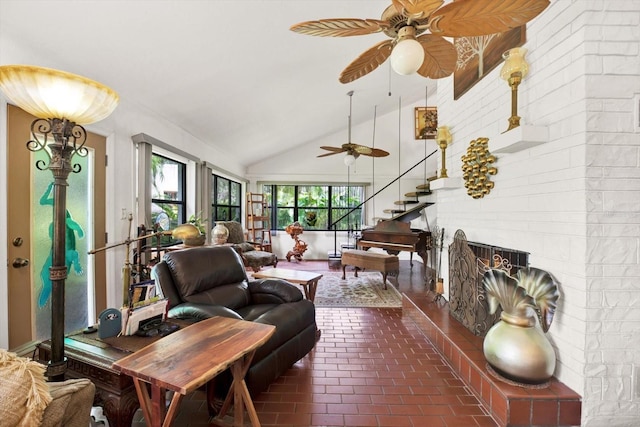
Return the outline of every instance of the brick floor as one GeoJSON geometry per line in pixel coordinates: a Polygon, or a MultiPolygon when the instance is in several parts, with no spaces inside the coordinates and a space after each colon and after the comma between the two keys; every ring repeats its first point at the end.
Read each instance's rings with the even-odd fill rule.
{"type": "MultiPolygon", "coordinates": [[[[413,321],[402,316],[402,309],[356,308],[317,308],[317,323],[323,334],[313,351],[298,362],[264,392],[253,399],[262,426],[372,426],[410,427],[497,426],[468,387],[459,378],[413,321]]],[[[175,426],[186,427],[208,426],[209,422],[203,392],[198,390],[183,400],[175,426]]],[[[401,273],[398,279],[402,293],[425,292],[421,268],[410,269],[401,263],[401,273]]],[[[328,268],[326,262],[281,263],[278,267],[317,270],[328,268]]],[[[141,427],[145,424],[139,410],[134,419],[132,427],[141,427]]]]}

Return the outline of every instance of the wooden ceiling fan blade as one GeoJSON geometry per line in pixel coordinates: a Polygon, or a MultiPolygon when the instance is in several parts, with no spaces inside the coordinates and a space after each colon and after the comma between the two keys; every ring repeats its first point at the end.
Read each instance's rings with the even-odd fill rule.
{"type": "Polygon", "coordinates": [[[373,148],[372,148],[370,153],[366,155],[373,157],[385,157],[389,155],[390,154],[386,151],[381,149],[373,148]]]}
{"type": "Polygon", "coordinates": [[[442,0],[392,0],[392,3],[398,12],[408,17],[417,18],[426,17],[439,8],[445,2],[442,0]]]}
{"type": "Polygon", "coordinates": [[[370,154],[372,151],[373,150],[369,147],[357,144],[353,144],[353,151],[356,153],[364,155],[370,155],[370,154]]]}
{"type": "Polygon", "coordinates": [[[332,152],[331,152],[323,154],[317,156],[318,158],[322,157],[326,157],[337,154],[339,154],[344,151],[343,150],[332,152]]]}
{"type": "Polygon", "coordinates": [[[346,148],[343,146],[339,147],[325,146],[320,146],[321,149],[338,153],[345,151],[346,151],[346,148]]]}
{"type": "Polygon", "coordinates": [[[433,79],[437,79],[446,77],[450,75],[455,71],[457,60],[457,53],[454,45],[443,37],[430,34],[425,34],[416,39],[423,46],[425,53],[425,57],[423,63],[417,72],[422,76],[433,79]]]}
{"type": "Polygon", "coordinates": [[[360,78],[374,70],[380,65],[386,61],[390,55],[393,48],[393,43],[391,40],[387,40],[375,45],[363,53],[344,69],[340,75],[339,80],[342,83],[349,83],[360,78]]]}
{"type": "Polygon", "coordinates": [[[308,21],[296,24],[290,27],[290,30],[299,33],[309,35],[331,37],[343,37],[365,35],[375,33],[382,31],[388,27],[389,23],[385,21],[373,19],[341,18],[325,19],[312,21],[308,21]]]}
{"type": "Polygon", "coordinates": [[[431,33],[448,37],[457,37],[478,36],[504,32],[523,25],[541,13],[549,4],[549,0],[513,0],[507,1],[485,0],[456,0],[437,10],[430,18],[429,27],[431,33]]]}

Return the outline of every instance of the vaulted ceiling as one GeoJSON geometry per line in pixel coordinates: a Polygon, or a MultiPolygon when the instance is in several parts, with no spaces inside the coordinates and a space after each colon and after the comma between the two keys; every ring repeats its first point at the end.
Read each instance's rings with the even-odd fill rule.
{"type": "MultiPolygon", "coordinates": [[[[388,38],[382,33],[347,38],[313,37],[294,33],[288,29],[295,23],[322,18],[350,17],[379,19],[389,0],[129,0],[0,0],[0,36],[9,39],[19,49],[24,48],[36,53],[39,62],[32,65],[49,66],[89,77],[110,86],[120,94],[122,102],[156,114],[178,125],[199,139],[239,159],[244,166],[261,160],[265,153],[278,153],[347,128],[349,110],[348,92],[354,90],[352,118],[354,125],[372,119],[375,105],[379,114],[397,110],[399,98],[405,106],[424,99],[426,86],[434,90],[437,82],[418,76],[399,76],[385,63],[376,70],[352,83],[342,85],[338,80],[340,72],[367,48],[388,38]],[[246,150],[247,144],[261,149],[246,150]]],[[[4,55],[0,51],[0,64],[7,64],[4,55]]],[[[153,134],[153,129],[140,129],[136,131],[153,134]]]]}

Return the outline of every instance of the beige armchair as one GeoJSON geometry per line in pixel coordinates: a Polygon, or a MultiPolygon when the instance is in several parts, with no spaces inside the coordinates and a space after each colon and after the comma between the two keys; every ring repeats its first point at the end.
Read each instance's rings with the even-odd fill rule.
{"type": "Polygon", "coordinates": [[[229,231],[229,235],[227,241],[228,244],[232,244],[233,248],[241,255],[245,267],[251,268],[254,272],[258,272],[261,267],[268,265],[276,267],[278,260],[276,255],[270,252],[256,250],[255,246],[250,242],[246,241],[242,226],[239,222],[233,221],[216,221],[216,224],[223,224],[229,231]]]}
{"type": "Polygon", "coordinates": [[[20,357],[13,353],[0,349],[0,412],[0,424],[19,427],[86,427],[90,425],[90,415],[95,393],[95,386],[89,379],[72,379],[61,382],[47,382],[44,376],[45,366],[28,358],[20,357]]]}

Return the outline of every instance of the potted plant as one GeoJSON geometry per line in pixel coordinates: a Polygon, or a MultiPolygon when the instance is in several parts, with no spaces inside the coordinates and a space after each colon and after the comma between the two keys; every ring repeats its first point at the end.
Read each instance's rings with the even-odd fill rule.
{"type": "Polygon", "coordinates": [[[509,379],[519,382],[531,384],[540,384],[546,382],[553,374],[556,362],[555,352],[545,334],[548,330],[552,321],[559,296],[558,287],[553,277],[547,271],[529,267],[518,271],[515,279],[502,270],[490,269],[484,274],[483,281],[491,314],[495,313],[498,307],[502,308],[500,320],[490,328],[485,337],[483,345],[484,354],[489,364],[496,372],[509,379]]]}

